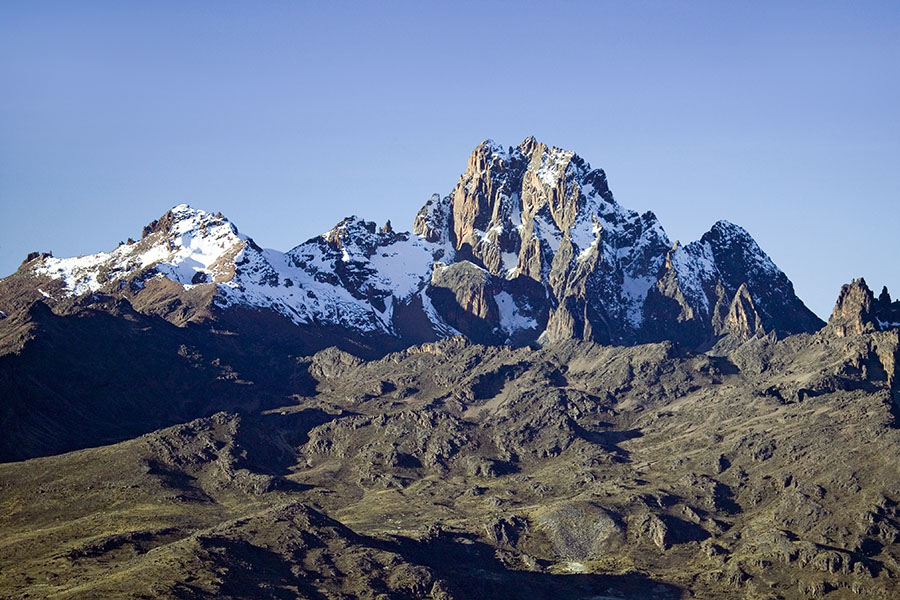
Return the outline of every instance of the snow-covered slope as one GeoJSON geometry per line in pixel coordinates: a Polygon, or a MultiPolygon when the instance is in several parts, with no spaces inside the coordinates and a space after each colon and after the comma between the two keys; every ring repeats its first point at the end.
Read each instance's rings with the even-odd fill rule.
{"type": "Polygon", "coordinates": [[[195,210],[185,204],[174,208],[161,219],[145,229],[146,236],[139,242],[123,244],[111,252],[71,258],[46,258],[35,269],[35,273],[61,279],[69,293],[77,295],[96,292],[131,275],[152,270],[157,274],[184,285],[190,285],[209,280],[228,281],[233,275],[232,259],[244,249],[249,238],[239,235],[236,228],[222,217],[195,210]]]}
{"type": "Polygon", "coordinates": [[[295,323],[420,340],[459,333],[484,341],[523,343],[578,338],[627,344],[668,338],[697,344],[726,332],[750,335],[816,330],[822,324],[795,296],[790,282],[742,228],[720,220],[700,241],[673,246],[653,213],[639,214],[616,203],[604,174],[570,151],[548,147],[529,137],[517,147],[506,149],[489,140],[476,147],[455,189],[445,197],[433,195],[415,218],[413,233],[400,233],[351,216],[329,231],[285,252],[262,248],[222,216],[179,205],[145,228],[142,240],[121,245],[111,252],[75,258],[42,257],[26,265],[34,275],[62,283],[44,295],[84,296],[98,293],[131,297],[153,296],[154,308],[165,304],[166,294],[190,293],[207,298],[211,312],[238,307],[277,312],[295,323]]]}
{"type": "Polygon", "coordinates": [[[375,224],[350,217],[326,234],[314,238],[286,252],[262,248],[222,216],[179,205],[146,229],[142,241],[121,245],[111,252],[73,258],[44,258],[34,266],[34,273],[63,281],[63,294],[77,295],[123,291],[138,292],[151,281],[164,278],[189,290],[198,286],[216,286],[214,304],[221,309],[236,306],[275,310],[296,323],[337,325],[364,332],[395,333],[392,320],[395,303],[407,302],[427,285],[435,256],[445,256],[446,248],[411,234],[376,231],[375,224]]]}

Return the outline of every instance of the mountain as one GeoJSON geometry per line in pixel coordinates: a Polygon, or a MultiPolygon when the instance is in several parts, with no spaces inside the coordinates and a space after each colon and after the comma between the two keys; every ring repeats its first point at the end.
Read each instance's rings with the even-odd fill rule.
{"type": "Polygon", "coordinates": [[[614,200],[604,175],[575,154],[528,139],[514,149],[486,142],[477,147],[452,193],[428,199],[408,233],[353,217],[286,252],[262,248],[223,216],[179,205],[111,251],[72,259],[33,252],[0,290],[0,598],[168,598],[629,599],[740,598],[766,600],[897,598],[900,592],[900,302],[856,279],[842,288],[827,325],[805,308],[788,280],[744,229],[721,220],[694,243],[672,243],[653,214],[629,211],[614,200]]]}
{"type": "Polygon", "coordinates": [[[5,298],[5,314],[39,299],[62,311],[77,297],[82,305],[106,297],[126,299],[139,313],[159,316],[176,325],[217,321],[248,310],[272,315],[277,322],[289,322],[308,332],[329,331],[326,337],[385,351],[461,333],[476,342],[526,344],[578,339],[622,345],[671,340],[693,347],[710,346],[725,334],[743,340],[771,334],[777,337],[816,330],[824,325],[795,295],[792,284],[744,229],[721,220],[697,241],[686,245],[672,244],[653,213],[638,214],[616,203],[602,170],[594,169],[574,152],[548,147],[529,137],[516,148],[504,149],[489,140],[476,147],[455,189],[447,197],[433,196],[415,217],[413,233],[400,233],[351,216],[329,231],[285,252],[263,249],[224,217],[179,205],[143,229],[142,239],[123,244],[111,252],[76,258],[57,258],[44,254],[31,254],[18,273],[32,280],[30,298],[18,303],[5,298]]]}

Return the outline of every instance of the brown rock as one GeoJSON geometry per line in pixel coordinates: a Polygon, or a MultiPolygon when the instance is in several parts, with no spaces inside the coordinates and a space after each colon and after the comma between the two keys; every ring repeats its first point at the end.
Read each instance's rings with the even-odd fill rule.
{"type": "Polygon", "coordinates": [[[745,282],[738,289],[732,301],[723,325],[723,330],[741,339],[746,340],[765,334],[760,316],[757,312],[751,294],[745,282]]]}
{"type": "Polygon", "coordinates": [[[838,337],[847,337],[874,330],[875,328],[872,322],[872,309],[874,301],[874,296],[863,278],[859,278],[843,286],[829,322],[829,329],[838,337]]]}

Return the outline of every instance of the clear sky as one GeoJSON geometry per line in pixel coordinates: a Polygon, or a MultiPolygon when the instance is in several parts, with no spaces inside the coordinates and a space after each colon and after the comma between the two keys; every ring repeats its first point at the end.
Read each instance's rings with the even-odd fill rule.
{"type": "Polygon", "coordinates": [[[13,272],[29,250],[52,250],[57,257],[107,251],[179,202],[222,213],[263,246],[285,250],[328,229],[350,213],[408,230],[418,209],[433,192],[451,192],[471,150],[486,137],[513,146],[530,134],[546,143],[574,150],[596,167],[604,167],[617,200],[631,209],[655,211],[672,240],[696,240],[719,218],[744,226],[787,274],[809,307],[826,318],[842,284],[857,276],[900,294],[900,2],[607,2],[7,2],[0,4],[0,277],[13,272]]]}

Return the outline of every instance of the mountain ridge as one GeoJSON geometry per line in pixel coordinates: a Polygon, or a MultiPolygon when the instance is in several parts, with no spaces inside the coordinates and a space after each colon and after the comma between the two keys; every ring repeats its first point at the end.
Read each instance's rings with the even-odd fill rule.
{"type": "Polygon", "coordinates": [[[352,335],[364,334],[393,339],[395,347],[461,333],[486,343],[544,343],[572,338],[627,345],[670,339],[694,347],[709,345],[724,334],[748,338],[771,333],[778,337],[816,330],[824,325],[795,295],[792,284],[742,227],[718,220],[697,242],[672,244],[653,212],[639,214],[617,204],[604,174],[574,153],[529,139],[506,150],[489,139],[475,148],[454,190],[446,196],[433,195],[415,217],[412,232],[398,232],[354,216],[285,252],[262,248],[224,217],[180,204],[144,228],[141,240],[121,245],[111,252],[65,259],[35,253],[20,270],[61,283],[53,294],[86,296],[100,292],[130,299],[141,312],[147,284],[154,290],[156,313],[177,324],[204,320],[235,306],[274,311],[298,325],[340,327],[352,335]],[[192,310],[167,311],[165,287],[169,304],[181,304],[179,296],[207,297],[192,310]]]}

